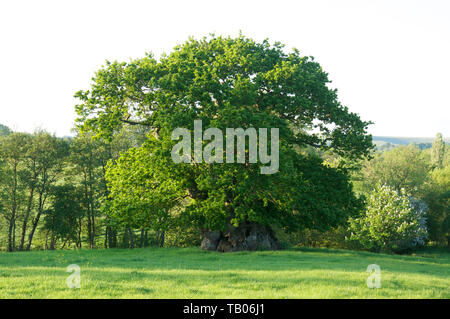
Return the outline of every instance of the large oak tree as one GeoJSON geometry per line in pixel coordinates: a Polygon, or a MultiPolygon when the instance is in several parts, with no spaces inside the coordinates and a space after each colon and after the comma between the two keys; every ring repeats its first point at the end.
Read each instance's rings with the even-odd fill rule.
{"type": "Polygon", "coordinates": [[[90,90],[77,92],[76,96],[82,102],[76,106],[79,127],[86,131],[92,131],[104,138],[110,138],[124,125],[139,125],[148,128],[148,138],[142,147],[131,149],[109,166],[107,175],[111,198],[110,209],[114,217],[131,227],[149,225],[164,229],[164,224],[175,218],[200,228],[204,235],[203,248],[226,251],[244,249],[277,248],[277,242],[271,230],[272,226],[277,225],[289,231],[307,227],[324,230],[345,222],[349,216],[358,213],[361,203],[354,195],[344,166],[327,166],[316,156],[305,155],[301,150],[308,147],[331,151],[344,159],[355,160],[367,155],[372,147],[371,136],[366,132],[368,123],[339,103],[336,90],[330,89],[328,76],[313,58],[302,56],[297,49],[288,54],[280,43],[256,42],[243,36],[236,38],[211,36],[200,40],[190,39],[185,43],[174,48],[173,52],[156,60],[152,54],[129,62],[109,62],[96,73],[90,90]],[[225,132],[225,128],[280,128],[279,172],[269,175],[260,174],[260,163],[227,164],[185,163],[173,163],[170,152],[176,141],[171,140],[171,133],[177,126],[193,130],[195,120],[202,120],[203,128],[216,127],[225,132]]]}

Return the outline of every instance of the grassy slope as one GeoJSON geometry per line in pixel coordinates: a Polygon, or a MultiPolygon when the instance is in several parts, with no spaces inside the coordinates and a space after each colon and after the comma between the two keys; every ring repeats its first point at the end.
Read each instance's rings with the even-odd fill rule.
{"type": "Polygon", "coordinates": [[[424,256],[396,256],[337,250],[315,249],[301,249],[272,252],[245,252],[224,254],[212,252],[205,252],[195,248],[148,248],[135,250],[55,251],[12,253],[0,253],[0,298],[450,298],[450,253],[428,254],[424,256]],[[382,289],[369,289],[366,285],[366,266],[374,263],[380,265],[382,289]],[[70,264],[78,264],[81,268],[81,289],[67,289],[65,268],[70,264]]]}

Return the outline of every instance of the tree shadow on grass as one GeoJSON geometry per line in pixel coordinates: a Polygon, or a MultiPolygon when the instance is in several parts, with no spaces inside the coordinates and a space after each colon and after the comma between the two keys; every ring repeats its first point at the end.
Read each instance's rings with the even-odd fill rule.
{"type": "Polygon", "coordinates": [[[402,256],[340,250],[328,250],[313,248],[298,248],[282,251],[274,251],[222,253],[202,251],[198,249],[152,249],[87,251],[80,252],[53,252],[49,254],[31,254],[28,259],[26,253],[14,255],[0,255],[0,278],[14,276],[25,276],[33,274],[36,269],[43,267],[51,272],[61,272],[66,276],[65,268],[70,264],[77,264],[83,269],[97,268],[109,271],[113,268],[117,268],[132,272],[161,270],[222,271],[310,271],[314,270],[337,271],[364,273],[369,264],[378,264],[383,271],[396,274],[422,274],[446,279],[450,278],[450,264],[448,258],[425,258],[410,256],[402,256]]]}
{"type": "MultiPolygon", "coordinates": [[[[354,273],[350,272],[333,275],[328,274],[306,273],[301,276],[295,272],[267,274],[267,271],[256,271],[250,274],[246,271],[241,273],[237,270],[224,272],[215,270],[178,272],[169,270],[148,272],[142,271],[122,271],[95,268],[82,271],[82,287],[89,290],[87,294],[100,298],[107,296],[120,298],[122,294],[140,296],[144,298],[160,298],[157,296],[169,294],[173,291],[180,294],[195,295],[199,297],[220,298],[226,293],[247,298],[253,295],[265,296],[267,290],[267,296],[278,295],[289,298],[294,298],[302,294],[303,287],[310,289],[323,290],[332,295],[341,295],[345,297],[363,296],[372,297],[381,297],[373,291],[361,291],[360,289],[366,289],[366,274],[359,278],[350,278],[354,273]]],[[[67,274],[59,269],[43,268],[28,268],[24,267],[22,271],[26,271],[28,276],[31,280],[26,283],[26,289],[22,289],[22,296],[24,292],[39,297],[39,293],[33,292],[39,289],[43,275],[50,279],[49,290],[53,293],[68,293],[65,281],[67,274]]],[[[408,293],[411,289],[406,281],[386,280],[383,284],[383,297],[390,297],[408,293]]],[[[446,290],[442,285],[433,287],[421,285],[413,286],[415,291],[431,290],[428,294],[439,294],[446,290]]],[[[83,290],[69,292],[75,297],[83,297],[83,290]]],[[[14,279],[21,270],[17,269],[11,271],[10,279],[14,279]]]]}

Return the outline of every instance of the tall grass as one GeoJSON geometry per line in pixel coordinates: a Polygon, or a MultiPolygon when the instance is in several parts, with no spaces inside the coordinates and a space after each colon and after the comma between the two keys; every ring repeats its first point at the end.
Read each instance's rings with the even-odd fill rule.
{"type": "Polygon", "coordinates": [[[32,252],[0,253],[0,298],[450,298],[450,253],[441,251],[424,253],[419,256],[398,256],[339,250],[301,248],[282,251],[224,253],[206,252],[196,248],[145,248],[130,250],[36,251],[32,252]],[[369,264],[378,264],[381,269],[381,289],[368,289],[366,282],[368,275],[366,269],[369,264]],[[81,289],[69,289],[65,282],[70,274],[65,271],[69,264],[78,264],[81,270],[81,289]]]}

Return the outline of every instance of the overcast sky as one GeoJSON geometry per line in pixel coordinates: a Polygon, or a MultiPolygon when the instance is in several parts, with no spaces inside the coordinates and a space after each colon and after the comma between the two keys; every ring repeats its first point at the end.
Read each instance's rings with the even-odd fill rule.
{"type": "Polygon", "coordinates": [[[89,88],[91,78],[106,60],[125,60],[141,57],[150,50],[158,56],[163,52],[170,52],[175,45],[185,41],[190,35],[201,37],[213,32],[217,35],[237,35],[241,29],[243,34],[256,40],[282,41],[288,48],[297,47],[303,55],[312,55],[329,74],[333,87],[338,88],[340,100],[363,119],[375,122],[369,129],[372,134],[390,136],[433,136],[438,132],[450,137],[450,1],[378,1],[316,1],[242,1],[95,1],[18,1],[0,1],[0,122],[16,130],[32,132],[38,126],[60,136],[69,135],[75,119],[73,94],[78,90],[89,88]]]}

